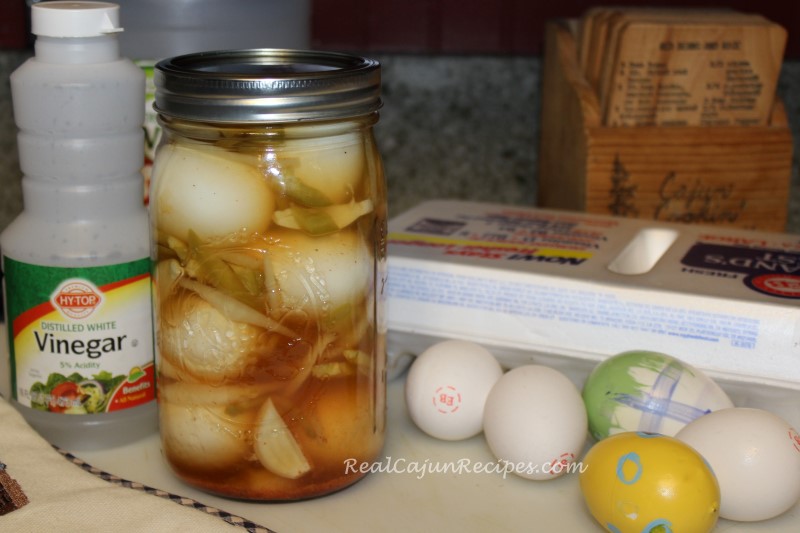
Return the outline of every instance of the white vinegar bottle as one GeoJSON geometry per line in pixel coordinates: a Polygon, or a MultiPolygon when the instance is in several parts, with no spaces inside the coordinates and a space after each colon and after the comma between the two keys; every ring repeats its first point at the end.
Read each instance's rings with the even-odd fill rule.
{"type": "Polygon", "coordinates": [[[36,37],[35,54],[11,75],[13,110],[17,126],[24,209],[0,236],[10,363],[11,401],[32,427],[55,445],[69,450],[111,447],[140,438],[157,430],[147,212],[142,197],[144,73],[129,60],[120,58],[116,34],[119,30],[119,5],[101,2],[57,1],[32,5],[31,24],[36,37]]]}

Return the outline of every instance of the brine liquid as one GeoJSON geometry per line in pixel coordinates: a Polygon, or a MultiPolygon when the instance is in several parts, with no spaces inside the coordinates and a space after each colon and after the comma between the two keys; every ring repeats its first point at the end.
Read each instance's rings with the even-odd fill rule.
{"type": "Polygon", "coordinates": [[[184,464],[179,450],[166,446],[165,451],[175,473],[185,481],[208,492],[245,499],[283,500],[308,498],[332,492],[352,484],[364,475],[346,464],[354,459],[356,466],[373,461],[379,452],[382,444],[381,428],[376,423],[374,389],[367,383],[357,383],[353,376],[326,382],[314,379],[297,405],[287,402],[282,406],[283,417],[311,465],[311,471],[297,479],[289,479],[270,472],[247,449],[252,442],[254,429],[248,415],[231,417],[208,408],[204,416],[212,417],[223,431],[234,431],[245,444],[239,461],[224,461],[225,467],[215,465],[213,457],[200,469],[196,463],[184,464]]]}
{"type": "Polygon", "coordinates": [[[277,500],[310,498],[337,490],[364,476],[349,465],[373,461],[381,451],[385,420],[385,332],[382,326],[382,289],[385,267],[385,209],[380,166],[369,136],[361,133],[294,142],[272,139],[268,146],[253,147],[252,136],[233,130],[220,139],[185,141],[166,128],[167,140],[157,153],[150,209],[156,241],[155,296],[159,406],[163,451],[174,472],[185,481],[210,492],[244,499],[277,500]],[[344,185],[319,181],[319,174],[333,161],[331,176],[338,176],[344,185]],[[261,208],[245,212],[255,197],[261,208]]]}

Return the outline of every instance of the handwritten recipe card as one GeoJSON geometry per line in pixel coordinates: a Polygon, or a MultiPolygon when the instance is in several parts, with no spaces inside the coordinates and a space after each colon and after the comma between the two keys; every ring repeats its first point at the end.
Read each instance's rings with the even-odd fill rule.
{"type": "Polygon", "coordinates": [[[579,62],[590,84],[597,93],[604,126],[768,126],[787,37],[786,29],[760,16],[725,10],[632,9],[596,8],[587,12],[579,25],[579,62]]]}

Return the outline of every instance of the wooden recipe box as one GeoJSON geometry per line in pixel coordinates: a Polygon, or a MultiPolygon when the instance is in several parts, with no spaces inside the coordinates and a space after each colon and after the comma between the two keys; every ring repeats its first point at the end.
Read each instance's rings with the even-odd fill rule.
{"type": "Polygon", "coordinates": [[[574,21],[550,21],[547,26],[543,75],[538,187],[538,203],[540,207],[577,210],[592,213],[670,222],[724,225],[782,233],[786,225],[792,161],[792,138],[782,101],[775,97],[768,126],[633,126],[605,127],[597,94],[587,81],[578,65],[574,21]]]}

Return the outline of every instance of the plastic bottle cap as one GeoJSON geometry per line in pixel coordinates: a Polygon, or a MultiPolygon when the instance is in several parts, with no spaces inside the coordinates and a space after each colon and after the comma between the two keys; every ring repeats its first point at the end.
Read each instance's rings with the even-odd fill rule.
{"type": "Polygon", "coordinates": [[[123,31],[119,24],[119,5],[113,3],[103,2],[59,0],[40,3],[32,5],[31,20],[32,33],[39,36],[66,38],[85,37],[95,37],[123,31]]]}

